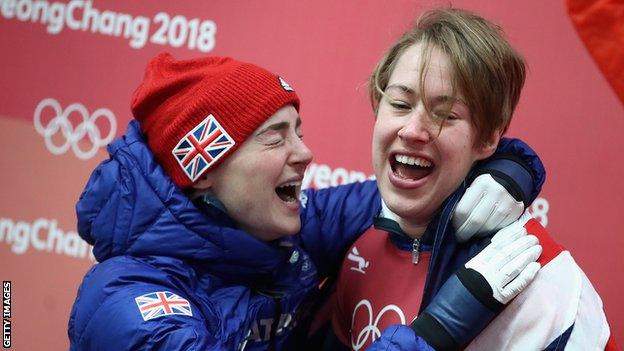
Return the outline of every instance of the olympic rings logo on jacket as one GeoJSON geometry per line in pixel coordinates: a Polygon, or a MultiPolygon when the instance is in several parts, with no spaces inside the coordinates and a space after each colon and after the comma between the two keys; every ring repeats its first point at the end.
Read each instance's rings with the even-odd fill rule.
{"type": "Polygon", "coordinates": [[[101,108],[95,111],[90,115],[85,106],[79,103],[73,103],[63,110],[58,101],[52,98],[46,98],[39,103],[36,108],[34,114],[34,125],[37,132],[44,137],[46,147],[52,154],[59,155],[63,154],[71,148],[74,153],[79,159],[86,160],[92,158],[100,148],[112,141],[115,136],[117,124],[115,116],[111,110],[105,108],[101,108]],[[106,119],[110,127],[107,135],[103,137],[99,127],[96,122],[101,117],[106,119]],[[54,113],[53,118],[44,125],[42,121],[42,115],[43,111],[51,108],[54,113]],[[68,117],[76,112],[83,119],[75,127],[68,117]],[[53,141],[53,136],[60,132],[64,139],[61,143],[53,141]],[[81,144],[85,145],[87,142],[79,142],[86,137],[91,145],[88,149],[81,148],[81,144]]]}

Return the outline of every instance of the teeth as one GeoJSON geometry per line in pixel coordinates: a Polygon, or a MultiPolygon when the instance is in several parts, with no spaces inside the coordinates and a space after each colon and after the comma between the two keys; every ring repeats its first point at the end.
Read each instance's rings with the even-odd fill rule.
{"type": "Polygon", "coordinates": [[[289,182],[282,185],[278,186],[278,188],[282,188],[292,186],[299,186],[301,183],[297,181],[292,181],[294,182],[289,182]]]}
{"type": "Polygon", "coordinates": [[[432,163],[429,161],[423,158],[418,157],[414,157],[406,155],[396,154],[395,159],[397,162],[409,165],[416,165],[422,167],[431,167],[432,163]]]}
{"type": "Polygon", "coordinates": [[[276,188],[276,192],[279,198],[283,201],[290,203],[297,202],[298,200],[298,193],[300,189],[301,185],[301,180],[296,180],[298,181],[293,181],[285,183],[281,185],[276,188]]]}

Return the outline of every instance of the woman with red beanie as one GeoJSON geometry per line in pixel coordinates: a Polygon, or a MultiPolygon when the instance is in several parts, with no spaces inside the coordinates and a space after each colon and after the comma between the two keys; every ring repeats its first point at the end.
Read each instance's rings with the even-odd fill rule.
{"type": "MultiPolygon", "coordinates": [[[[319,289],[319,282],[336,270],[345,251],[358,235],[369,227],[380,209],[380,199],[374,180],[320,191],[308,190],[300,196],[302,177],[313,156],[302,140],[299,99],[291,86],[282,78],[259,67],[229,58],[211,57],[180,61],[162,53],[149,63],[143,82],[136,91],[132,103],[133,120],[124,136],[109,145],[110,158],[95,169],[76,206],[80,236],[94,246],[93,251],[98,263],[86,275],[79,289],[69,322],[71,350],[276,350],[304,348],[299,333],[319,289]]],[[[542,185],[543,173],[531,184],[534,191],[542,185]]],[[[491,213],[482,204],[475,207],[477,211],[491,213]]],[[[498,245],[493,250],[503,250],[506,245],[498,245]]],[[[429,348],[422,339],[422,349],[429,348]]]]}

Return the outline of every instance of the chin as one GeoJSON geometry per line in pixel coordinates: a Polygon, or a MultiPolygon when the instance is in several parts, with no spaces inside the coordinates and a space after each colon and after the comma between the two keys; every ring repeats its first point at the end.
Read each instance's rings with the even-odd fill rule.
{"type": "Polygon", "coordinates": [[[389,197],[387,201],[384,199],[389,209],[395,214],[404,219],[413,219],[418,218],[423,216],[426,208],[420,201],[416,201],[407,197],[398,195],[393,195],[395,196],[389,197]]]}
{"type": "Polygon", "coordinates": [[[297,223],[291,223],[293,224],[287,226],[286,230],[284,231],[284,235],[294,235],[300,232],[301,228],[301,223],[298,219],[296,222],[297,223]]]}
{"type": "Polygon", "coordinates": [[[296,221],[290,219],[282,221],[279,226],[276,227],[274,233],[277,238],[294,235],[300,232],[301,227],[301,223],[298,217],[296,221]]]}

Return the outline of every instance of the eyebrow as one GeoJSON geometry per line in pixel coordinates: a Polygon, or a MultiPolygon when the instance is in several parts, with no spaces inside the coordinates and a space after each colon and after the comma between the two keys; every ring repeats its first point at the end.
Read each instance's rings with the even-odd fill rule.
{"type": "MultiPolygon", "coordinates": [[[[257,131],[256,136],[262,135],[264,133],[268,131],[277,131],[281,130],[286,129],[290,126],[290,122],[286,121],[282,121],[284,122],[278,122],[265,127],[258,132],[257,131]]],[[[297,128],[302,124],[301,120],[298,116],[295,124],[295,128],[297,128]]]]}
{"type": "MultiPolygon", "coordinates": [[[[468,107],[468,104],[464,100],[460,98],[447,95],[440,95],[432,99],[434,102],[441,103],[455,102],[460,103],[468,107]]],[[[397,89],[405,93],[411,94],[415,94],[415,90],[411,88],[404,85],[398,84],[387,85],[386,90],[391,89],[397,89]]]]}
{"type": "Polygon", "coordinates": [[[393,85],[388,85],[386,88],[386,90],[391,89],[397,89],[402,91],[403,92],[414,94],[414,90],[413,89],[403,85],[397,84],[391,84],[393,85]]]}
{"type": "Polygon", "coordinates": [[[439,103],[446,103],[450,102],[455,103],[460,103],[465,106],[468,107],[468,105],[463,99],[456,97],[444,95],[440,95],[442,96],[438,96],[433,100],[439,103]]]}

